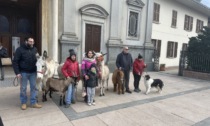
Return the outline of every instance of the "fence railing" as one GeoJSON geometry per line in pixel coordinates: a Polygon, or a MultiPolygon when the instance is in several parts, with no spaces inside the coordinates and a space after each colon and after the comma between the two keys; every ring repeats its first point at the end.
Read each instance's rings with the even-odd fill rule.
{"type": "Polygon", "coordinates": [[[210,54],[200,53],[196,53],[184,51],[181,51],[179,66],[179,75],[182,76],[183,74],[183,70],[188,70],[193,71],[206,73],[210,73],[210,54]]]}

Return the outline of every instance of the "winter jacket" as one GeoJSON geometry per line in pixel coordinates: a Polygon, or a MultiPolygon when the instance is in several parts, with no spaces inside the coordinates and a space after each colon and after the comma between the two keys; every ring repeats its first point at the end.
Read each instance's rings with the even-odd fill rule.
{"type": "Polygon", "coordinates": [[[133,74],[136,74],[140,75],[138,74],[142,75],[143,72],[145,67],[146,67],[146,66],[143,60],[138,60],[140,59],[136,58],[133,64],[133,74]]]}
{"type": "Polygon", "coordinates": [[[79,63],[76,61],[73,62],[70,58],[71,57],[68,57],[65,62],[62,68],[62,73],[63,73],[65,77],[76,77],[78,81],[80,78],[79,63]]]}
{"type": "MultiPolygon", "coordinates": [[[[0,58],[4,58],[8,57],[8,53],[6,48],[2,47],[0,50],[0,58]]],[[[0,59],[0,66],[2,66],[2,63],[0,59]]]]}
{"type": "Polygon", "coordinates": [[[82,62],[81,68],[82,72],[83,77],[84,76],[88,73],[87,72],[92,64],[95,63],[96,65],[96,60],[94,59],[88,58],[84,58],[82,62]]]}
{"type": "Polygon", "coordinates": [[[36,64],[37,60],[36,55],[37,51],[36,47],[29,47],[25,45],[27,44],[24,44],[22,45],[16,49],[13,61],[13,68],[16,75],[22,73],[20,72],[32,73],[37,71],[36,64]]]}
{"type": "Polygon", "coordinates": [[[122,52],[123,53],[118,54],[116,62],[116,65],[119,70],[120,66],[123,70],[127,71],[131,70],[133,62],[133,61],[132,57],[130,53],[126,53],[122,52]]]}
{"type": "Polygon", "coordinates": [[[86,80],[86,87],[91,87],[92,88],[98,86],[98,79],[97,74],[94,73],[90,71],[88,71],[87,74],[89,77],[89,78],[90,79],[86,80]]]}

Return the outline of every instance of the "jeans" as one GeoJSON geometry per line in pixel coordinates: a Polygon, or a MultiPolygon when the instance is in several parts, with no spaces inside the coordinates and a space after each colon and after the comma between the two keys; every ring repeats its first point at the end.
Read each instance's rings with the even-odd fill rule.
{"type": "Polygon", "coordinates": [[[66,104],[71,104],[71,101],[75,100],[75,87],[73,83],[69,85],[68,88],[66,95],[66,104]]]}
{"type": "Polygon", "coordinates": [[[21,104],[26,104],[27,102],[27,93],[26,95],[27,88],[27,84],[29,80],[30,86],[30,104],[32,105],[36,104],[36,93],[37,95],[36,88],[36,80],[37,76],[35,71],[34,73],[21,73],[22,78],[21,79],[20,84],[21,82],[20,89],[20,98],[21,104]]]}
{"type": "Polygon", "coordinates": [[[125,81],[124,79],[125,83],[125,86],[126,90],[129,90],[129,82],[130,74],[130,70],[124,70],[124,77],[125,81]]]}
{"type": "Polygon", "coordinates": [[[87,91],[88,103],[93,103],[93,101],[95,94],[95,87],[91,88],[92,87],[87,87],[87,91]]]}
{"type": "Polygon", "coordinates": [[[0,66],[1,74],[1,79],[4,79],[4,67],[2,66],[0,66]]]}

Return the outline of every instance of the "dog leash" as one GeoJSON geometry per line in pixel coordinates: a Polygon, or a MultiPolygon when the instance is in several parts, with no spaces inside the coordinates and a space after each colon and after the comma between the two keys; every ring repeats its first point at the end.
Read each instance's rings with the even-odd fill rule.
{"type": "Polygon", "coordinates": [[[16,88],[20,83],[20,81],[18,77],[15,77],[13,81],[13,84],[16,88]]]}

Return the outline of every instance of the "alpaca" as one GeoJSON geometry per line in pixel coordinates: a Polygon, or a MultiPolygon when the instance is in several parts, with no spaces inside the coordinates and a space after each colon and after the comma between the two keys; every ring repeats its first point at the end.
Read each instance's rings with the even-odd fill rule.
{"type": "Polygon", "coordinates": [[[107,89],[108,91],[108,87],[109,73],[109,69],[107,65],[105,65],[104,60],[104,56],[107,54],[103,54],[102,52],[100,53],[96,53],[96,58],[97,64],[96,62],[97,69],[98,69],[100,73],[99,78],[100,94],[100,96],[105,96],[105,81],[107,85],[107,89]]]}
{"type": "Polygon", "coordinates": [[[123,71],[122,71],[118,69],[116,69],[113,73],[112,77],[112,81],[114,85],[114,91],[115,93],[118,89],[118,93],[119,95],[122,91],[122,94],[124,94],[124,75],[123,71]]]}

